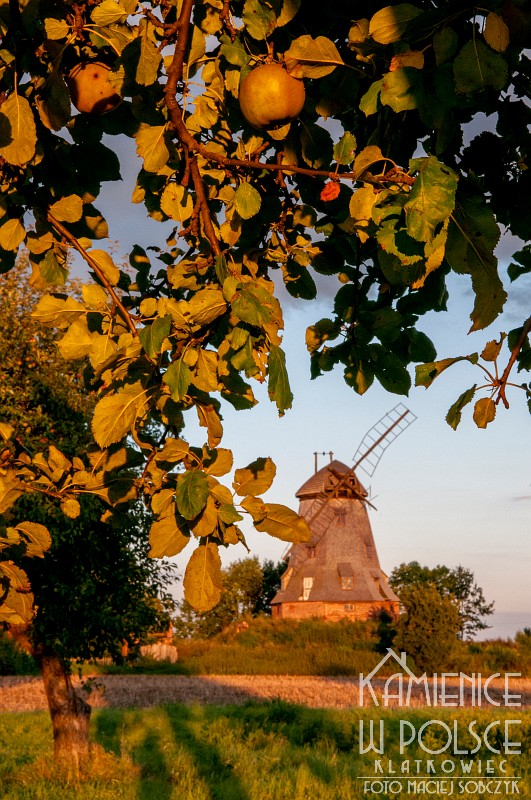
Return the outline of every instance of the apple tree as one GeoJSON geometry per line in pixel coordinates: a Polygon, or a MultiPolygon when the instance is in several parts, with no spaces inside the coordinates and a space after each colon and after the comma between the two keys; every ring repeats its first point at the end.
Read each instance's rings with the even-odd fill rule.
{"type": "MultiPolygon", "coordinates": [[[[448,422],[455,428],[467,403],[479,427],[485,427],[507,400],[514,373],[531,368],[530,319],[486,344],[482,352],[438,359],[433,345],[421,328],[422,315],[446,308],[450,272],[469,276],[474,295],[470,330],[486,329],[502,311],[510,284],[531,272],[530,244],[516,252],[504,282],[494,253],[502,228],[523,243],[529,238],[526,205],[530,187],[528,0],[488,0],[483,4],[430,0],[402,3],[333,1],[328,14],[316,0],[32,0],[10,0],[0,6],[0,265],[8,272],[23,245],[29,252],[34,286],[49,286],[34,313],[40,325],[60,330],[59,350],[66,361],[84,360],[84,380],[97,399],[91,421],[96,450],[67,457],[52,445],[33,457],[16,449],[16,431],[0,426],[5,445],[0,478],[0,512],[10,517],[6,535],[34,553],[47,544],[16,525],[17,500],[27,493],[44,493],[72,513],[80,494],[95,493],[113,510],[140,496],[156,516],[149,538],[153,557],[191,551],[184,580],[187,601],[200,611],[216,605],[221,590],[219,549],[244,540],[238,523],[248,514],[258,530],[288,541],[304,541],[310,534],[304,521],[287,508],[260,498],[272,483],[276,468],[268,456],[233,471],[232,452],[222,445],[222,404],[245,410],[256,404],[253,382],[264,383],[281,416],[293,405],[282,342],[283,317],[272,279],[276,273],[294,298],[310,302],[317,294],[315,275],[338,275],[337,292],[328,317],[316,321],[305,335],[313,377],[339,367],[352,390],[363,395],[375,381],[391,392],[407,394],[411,386],[410,365],[416,365],[416,384],[426,386],[457,360],[464,359],[483,376],[449,409],[448,422]],[[141,165],[131,198],[154,220],[171,221],[172,233],[144,250],[131,237],[128,267],[115,263],[108,246],[114,224],[97,209],[102,183],[120,179],[120,150],[109,137],[133,137],[141,165]],[[84,260],[91,274],[78,299],[64,292],[70,252],[84,260]],[[192,443],[185,433],[187,419],[196,416],[205,436],[192,443]],[[141,472],[132,471],[130,459],[141,455],[141,472]]],[[[0,561],[5,619],[23,615],[24,577],[17,564],[0,561]]],[[[531,393],[525,380],[518,387],[523,398],[531,393]]]]}

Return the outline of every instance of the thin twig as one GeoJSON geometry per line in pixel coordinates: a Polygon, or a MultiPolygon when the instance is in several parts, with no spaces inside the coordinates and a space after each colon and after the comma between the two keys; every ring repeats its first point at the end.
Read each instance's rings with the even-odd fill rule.
{"type": "Polygon", "coordinates": [[[138,337],[138,333],[134,322],[131,316],[105,275],[99,264],[82,246],[74,235],[49,211],[47,211],[47,218],[50,223],[56,230],[84,259],[93,270],[111,297],[115,306],[119,309],[124,320],[133,336],[138,337]]]}
{"type": "Polygon", "coordinates": [[[511,355],[507,365],[499,381],[499,393],[496,403],[501,399],[505,407],[510,408],[505,394],[505,390],[508,383],[509,375],[521,349],[527,337],[531,331],[531,315],[523,325],[522,331],[516,343],[511,352],[511,355]]]}

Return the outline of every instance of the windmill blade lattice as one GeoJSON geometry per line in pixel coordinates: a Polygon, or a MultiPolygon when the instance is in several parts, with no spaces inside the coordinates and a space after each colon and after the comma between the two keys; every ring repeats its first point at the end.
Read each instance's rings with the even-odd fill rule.
{"type": "Polygon", "coordinates": [[[353,459],[355,463],[352,469],[356,470],[359,466],[369,477],[372,477],[383,454],[392,442],[411,424],[416,420],[416,416],[401,403],[383,416],[365,435],[357,449],[353,459]]]}

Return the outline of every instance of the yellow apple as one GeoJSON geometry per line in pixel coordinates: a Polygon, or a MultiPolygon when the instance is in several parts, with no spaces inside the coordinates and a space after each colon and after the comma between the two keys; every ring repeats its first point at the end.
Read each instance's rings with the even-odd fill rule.
{"type": "Polygon", "coordinates": [[[110,68],[99,61],[76,65],[67,78],[67,83],[70,91],[72,103],[78,111],[89,114],[102,115],[112,110],[123,100],[108,80],[110,68]]]}
{"type": "Polygon", "coordinates": [[[302,81],[293,77],[279,63],[273,63],[258,66],[245,77],[240,86],[239,99],[241,111],[248,122],[257,129],[266,129],[284,125],[297,117],[303,107],[305,100],[305,89],[302,81]]]}

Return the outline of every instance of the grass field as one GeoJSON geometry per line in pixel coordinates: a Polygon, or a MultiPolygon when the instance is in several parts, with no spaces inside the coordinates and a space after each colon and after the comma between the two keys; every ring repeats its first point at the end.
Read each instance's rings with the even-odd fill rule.
{"type": "MultiPolygon", "coordinates": [[[[466,797],[472,800],[493,796],[511,796],[502,784],[500,793],[481,791],[477,774],[485,770],[488,758],[499,774],[500,758],[483,746],[473,757],[453,755],[453,747],[440,755],[429,755],[416,744],[399,753],[399,720],[409,720],[416,729],[436,718],[451,727],[457,722],[459,749],[474,748],[476,741],[466,729],[471,721],[477,720],[476,732],[482,736],[488,723],[495,720],[520,719],[522,724],[512,727],[510,739],[522,741],[522,754],[506,756],[506,778],[521,776],[519,797],[531,796],[531,712],[517,714],[502,710],[434,710],[402,711],[310,709],[279,702],[234,707],[199,707],[169,706],[150,709],[109,709],[93,712],[92,731],[95,753],[90,776],[72,786],[54,775],[51,759],[51,732],[47,713],[0,714],[0,797],[4,800],[282,800],[356,800],[368,797],[387,798],[423,796],[416,781],[417,794],[407,793],[408,781],[415,777],[417,758],[422,776],[429,770],[426,759],[432,759],[437,773],[451,769],[451,764],[474,759],[468,782],[460,787],[456,778],[452,795],[447,791],[430,792],[429,797],[466,797]],[[389,758],[397,771],[407,758],[411,773],[385,791],[381,776],[372,783],[372,794],[359,776],[375,776],[375,753],[360,755],[359,720],[367,727],[369,719],[384,722],[385,750],[381,758],[384,771],[389,772],[389,758]]],[[[422,742],[430,751],[442,748],[448,737],[441,724],[427,724],[422,742]]],[[[503,735],[499,725],[490,730],[489,743],[494,749],[502,747],[503,735]]],[[[444,788],[450,788],[450,774],[444,788]]]]}

